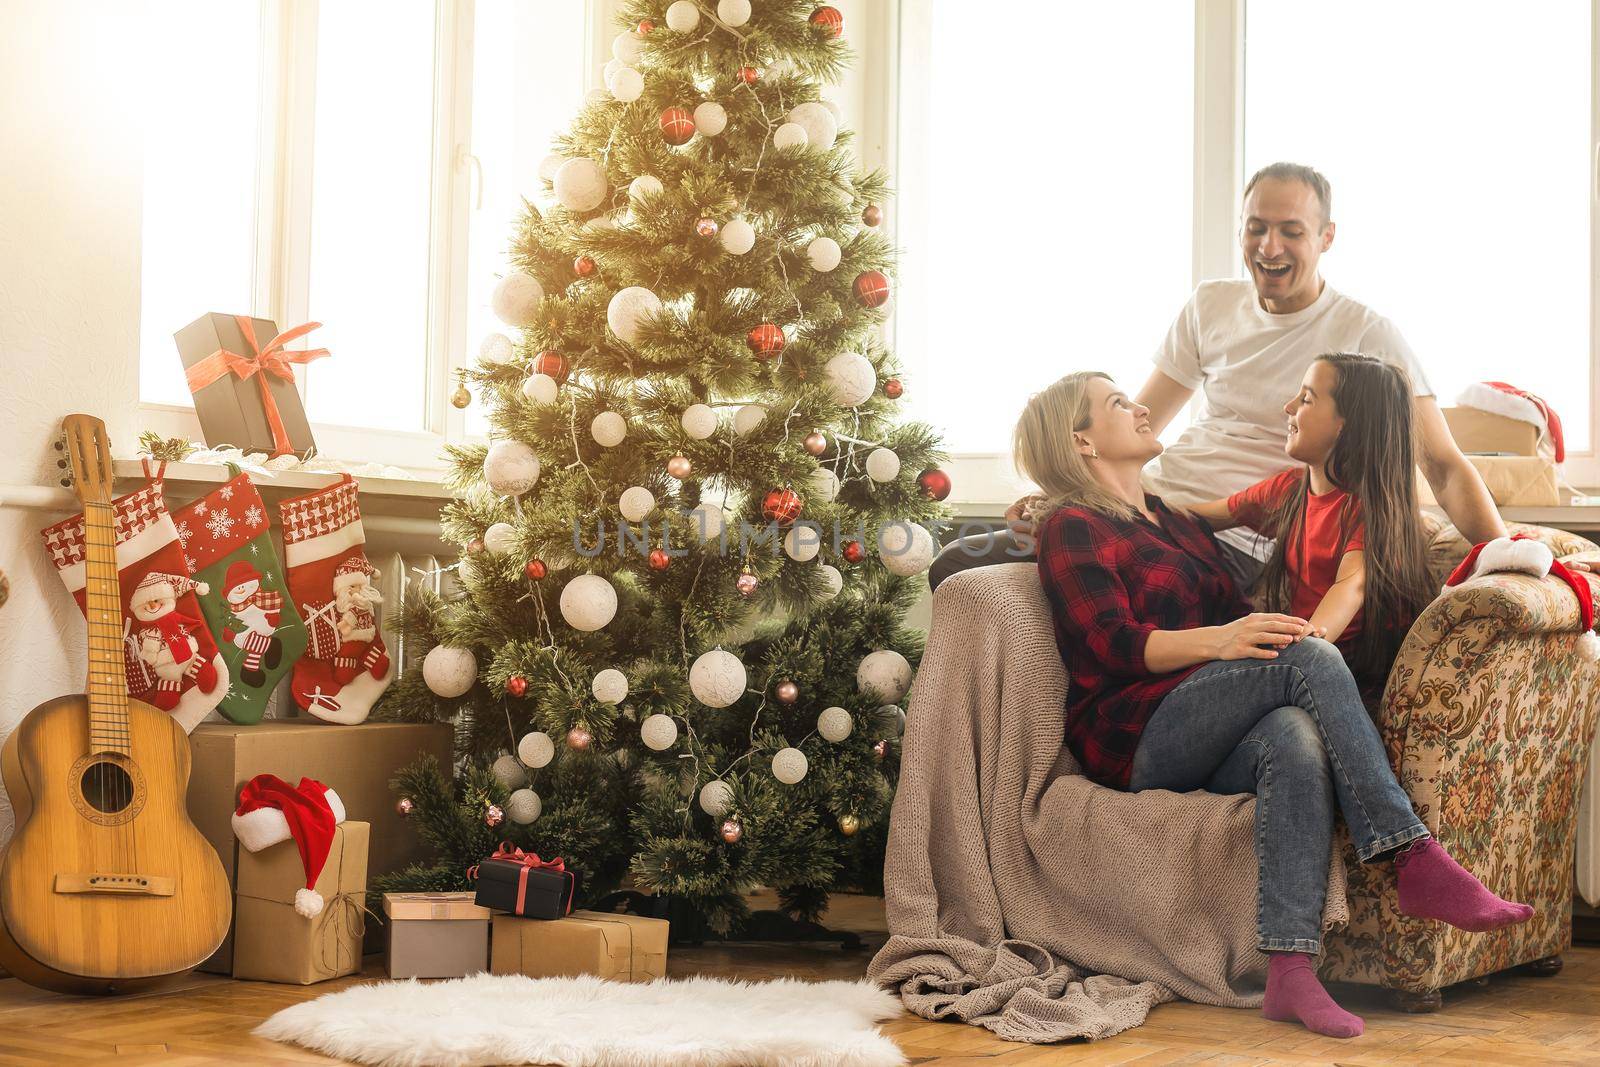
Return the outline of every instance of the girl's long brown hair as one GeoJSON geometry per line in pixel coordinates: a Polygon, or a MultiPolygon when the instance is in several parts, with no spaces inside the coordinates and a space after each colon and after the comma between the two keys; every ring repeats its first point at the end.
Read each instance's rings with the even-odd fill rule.
{"type": "MultiPolygon", "coordinates": [[[[1352,671],[1365,688],[1381,688],[1408,628],[1434,597],[1426,559],[1426,541],[1416,494],[1412,388],[1404,371],[1378,358],[1339,352],[1318,357],[1335,371],[1332,399],[1345,424],[1324,466],[1331,484],[1351,495],[1341,514],[1341,541],[1364,522],[1365,576],[1361,631],[1349,658],[1352,671]]],[[[1293,580],[1287,569],[1286,548],[1302,536],[1309,485],[1309,469],[1294,492],[1269,520],[1278,540],[1261,580],[1269,611],[1288,611],[1293,580]]]]}

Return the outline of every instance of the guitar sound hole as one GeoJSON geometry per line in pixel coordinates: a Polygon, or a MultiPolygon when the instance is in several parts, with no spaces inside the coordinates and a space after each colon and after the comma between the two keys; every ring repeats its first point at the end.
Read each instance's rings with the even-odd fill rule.
{"type": "Polygon", "coordinates": [[[91,764],[83,772],[80,782],[81,793],[88,804],[100,812],[110,814],[122,811],[135,800],[133,781],[127,771],[116,763],[103,761],[91,764]]]}

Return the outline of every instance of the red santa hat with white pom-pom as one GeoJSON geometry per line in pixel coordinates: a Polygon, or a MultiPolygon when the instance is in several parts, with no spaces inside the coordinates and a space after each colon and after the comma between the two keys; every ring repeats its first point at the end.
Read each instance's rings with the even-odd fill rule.
{"type": "Polygon", "coordinates": [[[1548,574],[1557,577],[1571,587],[1578,600],[1582,634],[1579,640],[1580,651],[1591,661],[1600,660],[1600,639],[1594,632],[1594,612],[1591,588],[1586,578],[1581,578],[1555,558],[1549,547],[1520,533],[1513,537],[1496,539],[1478,544],[1452,573],[1444,584],[1446,588],[1458,585],[1467,580],[1484,574],[1504,572],[1521,573],[1541,578],[1548,574]]]}
{"type": "Polygon", "coordinates": [[[345,808],[334,790],[312,779],[302,778],[296,788],[272,774],[261,774],[247,782],[241,791],[239,804],[232,818],[233,831],[247,851],[256,852],[275,844],[293,839],[299,849],[306,876],[306,886],[296,891],[294,906],[297,913],[312,919],[323,910],[326,901],[314,888],[331,849],[335,827],[345,820],[345,808]]]}

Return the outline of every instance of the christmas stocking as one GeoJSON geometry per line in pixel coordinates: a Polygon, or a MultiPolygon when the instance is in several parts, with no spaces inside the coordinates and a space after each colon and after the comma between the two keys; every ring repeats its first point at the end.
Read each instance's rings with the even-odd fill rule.
{"type": "Polygon", "coordinates": [[[179,510],[173,517],[196,579],[210,587],[199,595],[199,606],[228,667],[234,684],[216,710],[235,723],[253,724],[261,720],[270,694],[305,648],[305,629],[286,593],[284,572],[270,537],[264,504],[249,476],[230,464],[234,477],[211,493],[179,510]]]}
{"type": "Polygon", "coordinates": [[[347,474],[333,487],[280,503],[289,589],[307,624],[307,653],[295,666],[291,689],[297,704],[315,717],[342,724],[361,723],[392,677],[390,658],[377,628],[376,607],[382,599],[374,583],[378,573],[364,556],[364,535],[357,498],[358,483],[347,474]]]}
{"type": "MultiPolygon", "coordinates": [[[[193,591],[207,587],[192,580],[178,531],[165,505],[159,479],[113,502],[116,519],[116,549],[124,639],[124,667],[129,695],[170,713],[188,733],[226,696],[229,688],[229,671],[204,624],[193,591]]],[[[63,580],[82,610],[85,606],[86,570],[83,521],[81,514],[42,530],[44,543],[63,580]]]]}

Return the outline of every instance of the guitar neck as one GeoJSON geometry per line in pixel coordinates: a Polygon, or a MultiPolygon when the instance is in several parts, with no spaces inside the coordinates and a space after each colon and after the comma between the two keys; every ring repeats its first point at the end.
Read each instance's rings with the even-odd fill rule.
{"type": "Polygon", "coordinates": [[[88,625],[88,700],[92,749],[96,752],[129,753],[128,705],[123,644],[123,616],[115,544],[115,512],[111,503],[85,503],[84,526],[86,557],[85,609],[88,625]]]}

